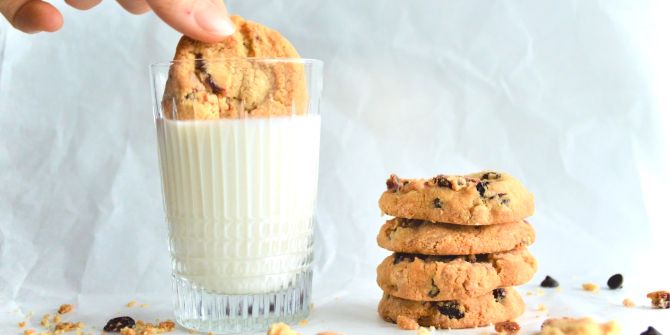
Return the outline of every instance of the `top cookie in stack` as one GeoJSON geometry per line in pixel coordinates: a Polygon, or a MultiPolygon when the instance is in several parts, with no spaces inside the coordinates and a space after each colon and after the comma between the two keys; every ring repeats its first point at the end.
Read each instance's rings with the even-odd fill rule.
{"type": "Polygon", "coordinates": [[[519,181],[507,174],[487,171],[463,176],[439,175],[431,179],[402,179],[392,175],[387,181],[387,190],[382,194],[379,204],[384,213],[395,217],[382,226],[377,237],[378,245],[395,253],[383,260],[377,269],[377,282],[385,293],[379,305],[379,313],[385,320],[395,322],[402,328],[411,329],[421,326],[434,326],[440,328],[469,328],[512,319],[524,312],[524,302],[512,287],[529,281],[536,271],[537,262],[525,247],[535,242],[535,231],[524,219],[534,213],[533,195],[524,188],[519,181]]]}
{"type": "Polygon", "coordinates": [[[518,180],[507,174],[495,172],[481,172],[462,176],[453,176],[439,175],[431,179],[402,179],[392,174],[387,181],[387,191],[383,193],[379,203],[381,209],[384,213],[392,216],[463,225],[487,225],[514,222],[533,215],[534,209],[534,199],[532,194],[526,190],[518,180]]]}

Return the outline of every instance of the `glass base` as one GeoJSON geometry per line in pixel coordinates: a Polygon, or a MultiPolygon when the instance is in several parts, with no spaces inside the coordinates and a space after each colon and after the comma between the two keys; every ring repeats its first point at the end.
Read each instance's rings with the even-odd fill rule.
{"type": "Polygon", "coordinates": [[[210,292],[177,275],[173,275],[173,283],[175,294],[174,308],[176,321],[182,326],[188,329],[206,333],[226,334],[245,333],[257,331],[266,331],[272,323],[283,322],[289,324],[295,324],[308,317],[311,297],[312,270],[296,275],[296,280],[290,284],[290,288],[282,291],[262,294],[236,295],[229,295],[210,292]]]}

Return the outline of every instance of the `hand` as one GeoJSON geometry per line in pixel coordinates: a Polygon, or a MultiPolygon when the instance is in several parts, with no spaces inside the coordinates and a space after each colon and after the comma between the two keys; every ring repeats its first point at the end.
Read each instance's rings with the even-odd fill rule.
{"type": "MultiPolygon", "coordinates": [[[[220,40],[224,37],[233,33],[235,29],[228,16],[227,10],[222,0],[117,0],[122,7],[133,14],[141,14],[152,10],[164,21],[178,31],[192,38],[206,42],[215,42],[220,40]]],[[[27,33],[35,33],[44,31],[52,32],[59,30],[63,24],[63,18],[60,12],[52,5],[42,0],[0,0],[0,11],[15,28],[27,33]]],[[[64,0],[71,6],[81,10],[87,10],[99,4],[102,0],[64,0]]]]}

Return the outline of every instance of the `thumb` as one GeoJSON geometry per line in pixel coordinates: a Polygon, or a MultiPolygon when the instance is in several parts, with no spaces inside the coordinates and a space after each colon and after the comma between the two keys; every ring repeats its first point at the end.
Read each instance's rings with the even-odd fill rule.
{"type": "Polygon", "coordinates": [[[235,32],[235,27],[229,18],[227,10],[222,0],[147,0],[147,2],[154,12],[164,21],[178,31],[192,38],[205,42],[216,42],[235,32]]]}
{"type": "Polygon", "coordinates": [[[0,0],[0,11],[15,28],[27,33],[33,33],[43,31],[47,31],[52,32],[60,29],[63,23],[63,18],[59,11],[54,7],[48,3],[40,0],[0,0]]]}

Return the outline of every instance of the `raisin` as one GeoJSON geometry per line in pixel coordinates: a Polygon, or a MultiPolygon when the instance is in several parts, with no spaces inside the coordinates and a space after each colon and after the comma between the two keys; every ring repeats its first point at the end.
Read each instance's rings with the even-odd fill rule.
{"type": "Polygon", "coordinates": [[[194,56],[196,57],[195,62],[195,68],[196,70],[201,72],[205,72],[205,64],[203,58],[202,60],[203,55],[200,53],[198,53],[194,56]]]}
{"type": "Polygon", "coordinates": [[[435,285],[434,279],[432,280],[431,281],[431,288],[427,295],[432,298],[436,297],[440,292],[439,288],[435,285]]]}
{"type": "Polygon", "coordinates": [[[485,193],[487,189],[488,181],[481,181],[476,184],[476,188],[480,195],[480,197],[485,197],[485,193]]]}
{"type": "Polygon", "coordinates": [[[542,281],[540,285],[541,287],[550,288],[555,288],[559,286],[559,282],[553,278],[549,276],[546,276],[544,280],[542,281]]]}
{"type": "Polygon", "coordinates": [[[651,326],[649,326],[645,331],[640,334],[641,335],[661,335],[661,333],[653,327],[651,326]]]}
{"type": "Polygon", "coordinates": [[[482,175],[481,179],[488,180],[495,180],[500,178],[502,176],[498,173],[494,172],[487,172],[482,175]]]}
{"type": "Polygon", "coordinates": [[[607,284],[610,289],[617,289],[622,288],[623,280],[623,276],[620,274],[615,274],[608,279],[607,284]]]}
{"type": "Polygon", "coordinates": [[[400,180],[396,175],[392,174],[387,180],[386,182],[387,190],[394,192],[397,192],[400,188],[400,180]]]}
{"type": "Polygon", "coordinates": [[[126,316],[114,318],[108,321],[106,325],[104,326],[103,330],[107,332],[120,332],[124,328],[133,328],[135,325],[135,320],[130,317],[126,316]]]}
{"type": "Polygon", "coordinates": [[[461,319],[465,317],[464,311],[463,311],[461,306],[459,305],[457,301],[446,301],[442,302],[436,303],[436,307],[440,313],[446,316],[450,319],[461,319]]]}
{"type": "Polygon", "coordinates": [[[498,288],[493,290],[493,295],[496,302],[501,303],[502,303],[506,296],[506,290],[503,288],[498,288]]]}
{"type": "Polygon", "coordinates": [[[207,74],[206,77],[206,81],[208,85],[214,94],[221,94],[221,92],[224,96],[226,94],[224,89],[216,84],[212,78],[213,77],[209,74],[207,74]]]}
{"type": "Polygon", "coordinates": [[[442,209],[442,205],[443,205],[441,200],[439,198],[435,198],[433,201],[433,204],[434,208],[441,209],[442,209]]]}
{"type": "Polygon", "coordinates": [[[439,175],[435,177],[434,176],[433,181],[437,186],[442,187],[446,187],[451,188],[451,183],[447,178],[447,177],[443,175],[439,175]]]}

